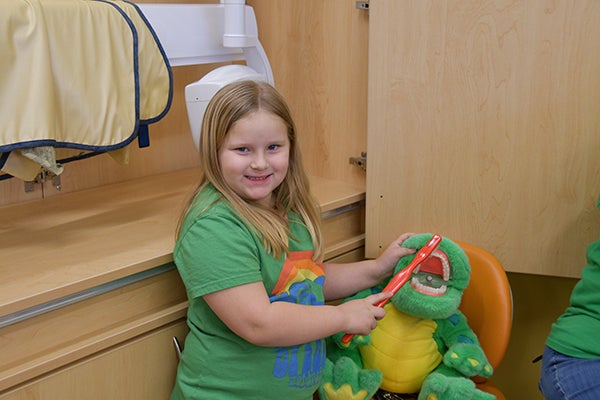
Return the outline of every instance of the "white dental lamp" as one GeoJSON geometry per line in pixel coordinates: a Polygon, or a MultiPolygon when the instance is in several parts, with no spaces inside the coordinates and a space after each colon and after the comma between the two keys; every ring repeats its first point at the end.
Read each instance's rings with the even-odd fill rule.
{"type": "Polygon", "coordinates": [[[240,80],[251,80],[264,81],[274,84],[273,74],[266,54],[259,40],[256,19],[252,7],[245,5],[245,0],[221,0],[220,4],[160,4],[144,3],[138,5],[154,29],[172,66],[228,62],[245,60],[247,65],[233,64],[216,68],[197,81],[187,85],[185,89],[185,98],[189,122],[194,143],[198,150],[201,125],[207,104],[218,90],[229,83],[240,80]]]}

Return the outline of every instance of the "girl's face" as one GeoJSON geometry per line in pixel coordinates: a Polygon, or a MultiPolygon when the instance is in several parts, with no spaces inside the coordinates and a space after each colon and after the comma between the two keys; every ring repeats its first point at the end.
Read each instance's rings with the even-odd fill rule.
{"type": "Polygon", "coordinates": [[[290,146],[285,123],[281,118],[271,113],[259,109],[236,122],[230,129],[218,151],[219,166],[224,179],[234,192],[247,201],[257,202],[269,207],[273,205],[273,192],[284,180],[288,170],[290,146]]]}

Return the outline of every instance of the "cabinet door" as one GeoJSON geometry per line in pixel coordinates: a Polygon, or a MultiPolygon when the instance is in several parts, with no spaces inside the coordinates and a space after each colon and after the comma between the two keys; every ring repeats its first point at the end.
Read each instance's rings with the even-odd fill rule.
{"type": "Polygon", "coordinates": [[[542,0],[468,2],[460,0],[423,1],[419,0],[370,0],[369,49],[368,149],[366,235],[367,256],[372,257],[401,231],[436,232],[452,238],[477,244],[493,252],[509,271],[576,277],[585,261],[585,247],[600,234],[600,213],[596,208],[600,185],[600,2],[593,0],[546,1],[542,0]]]}
{"type": "Polygon", "coordinates": [[[50,400],[58,399],[115,400],[123,399],[132,400],[164,400],[169,398],[174,383],[178,361],[172,337],[177,337],[182,344],[188,331],[185,321],[181,321],[168,325],[90,358],[82,360],[48,375],[42,376],[0,396],[1,400],[29,400],[33,399],[50,400]]]}

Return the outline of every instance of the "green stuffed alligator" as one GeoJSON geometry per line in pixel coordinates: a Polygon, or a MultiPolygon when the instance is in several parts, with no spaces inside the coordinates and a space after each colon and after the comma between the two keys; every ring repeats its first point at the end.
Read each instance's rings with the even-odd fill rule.
{"type": "MultiPolygon", "coordinates": [[[[342,344],[343,332],[328,338],[326,373],[318,394],[322,400],[369,400],[377,392],[383,398],[394,398],[391,394],[418,393],[418,400],[487,400],[496,399],[493,395],[480,391],[470,378],[476,376],[490,377],[493,372],[475,334],[469,326],[465,317],[458,309],[463,293],[470,279],[470,268],[468,257],[457,244],[444,237],[432,255],[421,263],[410,279],[390,300],[385,306],[386,314],[369,336],[355,336],[349,344],[342,344]]],[[[405,241],[402,246],[419,249],[429,241],[431,234],[417,234],[405,241]]],[[[402,257],[395,269],[395,274],[407,267],[416,255],[402,257]]],[[[361,298],[382,290],[385,286],[386,281],[380,286],[360,292],[351,298],[361,298]]]]}

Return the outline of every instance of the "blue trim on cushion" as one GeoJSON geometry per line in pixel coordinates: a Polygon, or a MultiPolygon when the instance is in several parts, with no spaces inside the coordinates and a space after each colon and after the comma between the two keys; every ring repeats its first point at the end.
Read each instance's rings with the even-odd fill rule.
{"type": "Polygon", "coordinates": [[[140,124],[138,131],[138,147],[141,148],[149,147],[150,145],[149,133],[149,129],[147,124],[140,124]]]}
{"type": "MultiPolygon", "coordinates": [[[[140,95],[139,72],[139,60],[138,53],[139,55],[138,40],[138,33],[135,25],[126,13],[117,5],[107,0],[93,0],[95,1],[102,2],[110,5],[120,13],[131,29],[133,37],[133,60],[134,74],[135,96],[135,118],[136,122],[132,136],[126,140],[128,144],[138,134],[140,118],[140,95]]],[[[111,151],[107,149],[106,151],[111,151]]]]}
{"type": "Polygon", "coordinates": [[[172,68],[169,61],[165,51],[155,31],[141,10],[138,5],[128,0],[121,0],[124,2],[129,4],[133,6],[138,13],[141,18],[144,22],[149,31],[153,37],[156,44],[162,56],[164,62],[167,68],[168,75],[169,79],[169,90],[167,103],[164,109],[158,116],[144,120],[140,121],[148,124],[156,122],[164,117],[168,112],[172,104],[173,92],[173,79],[172,68]]]}
{"type": "Polygon", "coordinates": [[[8,158],[10,153],[8,152],[4,153],[0,153],[0,170],[3,168],[8,158]]]}
{"type": "MultiPolygon", "coordinates": [[[[169,88],[167,102],[162,112],[158,115],[150,119],[140,120],[140,99],[139,54],[138,33],[134,23],[125,12],[118,5],[106,0],[94,0],[110,5],[118,11],[127,23],[132,32],[133,44],[133,53],[135,96],[135,114],[136,122],[133,133],[123,141],[113,145],[105,146],[87,145],[71,142],[63,142],[50,139],[27,141],[0,146],[0,170],[5,164],[11,151],[26,148],[45,146],[51,146],[57,148],[65,148],[86,151],[87,153],[66,158],[56,162],[65,163],[80,160],[122,148],[130,144],[134,138],[138,137],[138,146],[142,148],[150,145],[148,125],[161,119],[169,112],[173,98],[173,73],[166,53],[155,31],[137,4],[127,0],[122,0],[123,2],[133,6],[153,38],[166,66],[169,80],[169,88]]],[[[0,174],[0,180],[12,178],[10,174],[0,174]]]]}
{"type": "Polygon", "coordinates": [[[0,146],[0,153],[9,152],[18,149],[45,146],[50,146],[58,148],[69,148],[97,152],[105,152],[119,149],[131,143],[138,133],[139,123],[140,109],[139,67],[138,69],[138,38],[137,31],[133,23],[123,10],[116,5],[106,0],[93,0],[112,6],[124,18],[131,30],[133,41],[133,55],[135,98],[135,123],[133,131],[125,140],[114,145],[103,146],[93,145],[87,145],[71,142],[63,142],[52,139],[35,140],[22,142],[13,143],[8,145],[0,146]]]}
{"type": "Polygon", "coordinates": [[[133,141],[137,135],[137,125],[133,134],[123,141],[114,145],[102,146],[97,146],[87,145],[70,142],[63,142],[50,139],[21,142],[10,144],[11,145],[0,146],[0,153],[8,152],[20,149],[47,146],[58,148],[66,148],[90,151],[105,152],[119,149],[126,146],[133,141]]]}

